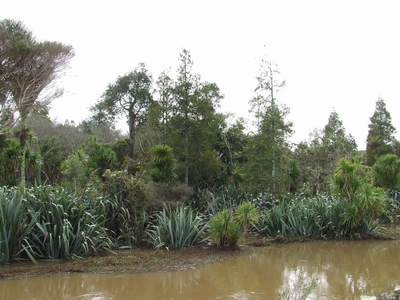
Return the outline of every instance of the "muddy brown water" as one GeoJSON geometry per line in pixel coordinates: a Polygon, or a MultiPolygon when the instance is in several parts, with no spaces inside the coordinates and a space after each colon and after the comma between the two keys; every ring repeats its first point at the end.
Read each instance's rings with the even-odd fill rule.
{"type": "Polygon", "coordinates": [[[0,299],[14,300],[19,299],[87,299],[95,300],[140,299],[278,299],[286,292],[287,299],[300,299],[303,290],[310,285],[311,279],[315,279],[317,283],[308,299],[375,299],[371,296],[394,290],[400,283],[400,241],[345,241],[341,242],[316,242],[299,244],[279,245],[270,247],[252,248],[249,254],[230,261],[210,264],[190,270],[160,273],[124,274],[75,274],[68,276],[21,279],[23,280],[0,280],[0,299]]]}

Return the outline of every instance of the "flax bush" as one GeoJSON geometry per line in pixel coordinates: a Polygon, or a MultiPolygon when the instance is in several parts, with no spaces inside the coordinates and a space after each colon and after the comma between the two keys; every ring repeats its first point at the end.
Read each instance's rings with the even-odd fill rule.
{"type": "Polygon", "coordinates": [[[157,249],[160,248],[170,250],[178,250],[195,244],[204,241],[203,234],[207,226],[202,217],[198,212],[187,206],[186,207],[180,206],[173,210],[169,206],[164,206],[163,210],[156,214],[153,223],[147,231],[148,241],[153,247],[157,249]]]}
{"type": "Polygon", "coordinates": [[[367,212],[364,215],[359,213],[359,208],[338,197],[318,194],[310,198],[299,198],[287,199],[274,206],[269,209],[262,211],[259,219],[255,226],[260,234],[272,237],[281,236],[293,237],[297,236],[321,238],[341,238],[355,236],[362,234],[369,234],[377,232],[378,224],[367,212]]]}
{"type": "Polygon", "coordinates": [[[36,216],[35,212],[28,212],[26,205],[26,201],[23,197],[23,190],[18,188],[8,189],[4,187],[0,189],[0,263],[9,263],[12,261],[25,251],[28,256],[32,257],[32,251],[29,239],[29,235],[35,225],[36,220],[36,216]]]}
{"type": "Polygon", "coordinates": [[[92,208],[72,191],[66,190],[60,187],[56,188],[48,186],[39,186],[26,191],[26,196],[29,208],[29,210],[37,212],[38,216],[35,227],[31,230],[29,237],[30,243],[35,252],[36,257],[50,259],[73,259],[85,257],[100,250],[111,250],[113,244],[104,225],[103,215],[95,213],[92,208]]]}
{"type": "Polygon", "coordinates": [[[222,186],[216,189],[211,191],[206,189],[199,189],[193,194],[189,200],[189,204],[193,207],[196,207],[198,210],[207,214],[210,216],[213,216],[220,211],[226,209],[234,208],[238,207],[241,203],[249,201],[250,195],[245,192],[241,189],[237,187],[232,185],[222,186]]]}

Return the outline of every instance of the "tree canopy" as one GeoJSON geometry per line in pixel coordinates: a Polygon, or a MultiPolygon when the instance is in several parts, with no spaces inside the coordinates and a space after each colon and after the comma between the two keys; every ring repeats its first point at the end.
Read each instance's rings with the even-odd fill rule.
{"type": "Polygon", "coordinates": [[[394,153],[394,149],[393,146],[395,141],[394,136],[396,130],[392,123],[391,115],[390,114],[386,107],[386,104],[382,98],[378,98],[375,109],[374,113],[370,119],[370,123],[368,126],[369,128],[367,140],[366,157],[366,161],[368,166],[372,166],[375,162],[377,158],[385,154],[394,153]]]}
{"type": "Polygon", "coordinates": [[[57,42],[46,41],[40,42],[35,39],[32,34],[21,22],[8,19],[0,21],[0,133],[3,133],[8,127],[12,127],[20,118],[24,120],[35,108],[40,107],[46,109],[50,101],[61,94],[61,90],[57,89],[53,89],[56,80],[63,73],[74,54],[72,46],[65,45],[61,43],[57,42]]]}
{"type": "MultiPolygon", "coordinates": [[[[110,83],[96,103],[92,106],[90,118],[78,125],[67,121],[61,125],[46,119],[49,101],[58,95],[58,90],[54,89],[57,78],[63,73],[74,53],[72,47],[55,42],[39,42],[21,22],[6,19],[0,22],[0,168],[3,184],[22,184],[26,177],[29,184],[47,181],[53,183],[75,182],[83,188],[93,180],[100,182],[106,169],[113,171],[124,169],[130,174],[144,175],[149,180],[174,185],[180,183],[188,190],[194,187],[206,187],[212,189],[218,186],[233,184],[255,194],[270,194],[276,197],[289,191],[294,193],[300,190],[305,193],[331,192],[333,175],[341,158],[351,159],[358,149],[353,137],[347,133],[336,110],[331,113],[325,126],[314,131],[308,140],[295,145],[288,140],[293,132],[293,124],[288,119],[290,111],[288,107],[277,99],[279,89],[285,86],[285,81],[280,80],[279,72],[275,64],[266,59],[262,59],[254,91],[254,96],[249,102],[255,120],[253,128],[246,128],[245,120],[239,118],[229,126],[227,121],[233,115],[218,113],[219,103],[225,97],[215,82],[202,81],[200,74],[196,73],[190,52],[184,48],[179,54],[176,72],[172,72],[168,69],[160,73],[153,88],[153,78],[144,63],[139,63],[136,68],[110,83]],[[122,119],[128,123],[128,136],[116,130],[117,121],[122,119]]],[[[383,100],[379,98],[369,126],[366,152],[358,151],[361,158],[366,158],[370,168],[364,168],[367,180],[377,186],[389,189],[399,187],[398,159],[400,144],[394,137],[395,130],[383,100]]]]}
{"type": "Polygon", "coordinates": [[[109,85],[107,89],[103,94],[101,98],[95,105],[90,108],[93,113],[92,121],[98,124],[107,124],[111,127],[115,127],[115,121],[122,117],[126,118],[129,128],[129,136],[132,142],[131,149],[129,156],[134,159],[135,153],[135,138],[137,126],[144,121],[153,102],[153,96],[151,90],[153,81],[152,76],[146,68],[144,63],[140,63],[134,70],[123,76],[118,77],[115,83],[109,85]]]}

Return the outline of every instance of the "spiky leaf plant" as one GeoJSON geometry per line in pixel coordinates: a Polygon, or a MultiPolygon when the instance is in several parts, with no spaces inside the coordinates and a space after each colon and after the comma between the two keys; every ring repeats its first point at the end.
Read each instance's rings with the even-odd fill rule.
{"type": "Polygon", "coordinates": [[[229,209],[224,209],[219,212],[211,219],[210,224],[210,234],[213,241],[219,246],[226,247],[226,246],[230,247],[234,247],[239,239],[241,234],[241,226],[238,222],[234,220],[233,212],[229,209]]]}
{"type": "Polygon", "coordinates": [[[36,216],[35,212],[29,213],[26,207],[26,201],[23,197],[23,189],[13,189],[9,190],[5,188],[1,188],[0,191],[0,263],[10,263],[24,251],[29,251],[28,256],[31,257],[31,247],[29,243],[28,237],[36,221],[36,216]]]}
{"type": "Polygon", "coordinates": [[[173,210],[168,206],[164,206],[163,210],[157,214],[152,226],[147,231],[148,239],[149,243],[153,245],[154,248],[163,248],[169,250],[178,250],[202,241],[203,240],[202,235],[205,230],[207,225],[203,221],[199,213],[193,210],[192,208],[180,206],[173,210]]]}
{"type": "Polygon", "coordinates": [[[236,210],[235,216],[235,220],[241,225],[245,233],[247,233],[249,226],[253,223],[257,222],[259,218],[259,213],[257,209],[252,202],[245,202],[241,204],[240,204],[236,210]]]}

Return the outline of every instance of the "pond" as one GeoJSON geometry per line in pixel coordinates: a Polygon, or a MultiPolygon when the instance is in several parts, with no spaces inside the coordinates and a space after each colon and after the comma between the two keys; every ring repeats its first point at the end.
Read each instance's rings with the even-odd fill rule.
{"type": "Polygon", "coordinates": [[[268,247],[252,248],[248,254],[229,261],[202,266],[195,269],[175,272],[130,274],[75,274],[68,276],[21,279],[23,280],[0,280],[0,299],[14,300],[19,299],[114,299],[280,299],[280,295],[287,295],[287,299],[299,299],[307,287],[314,288],[308,299],[374,299],[369,297],[393,290],[400,282],[400,241],[330,241],[297,244],[277,245],[268,247]]]}

